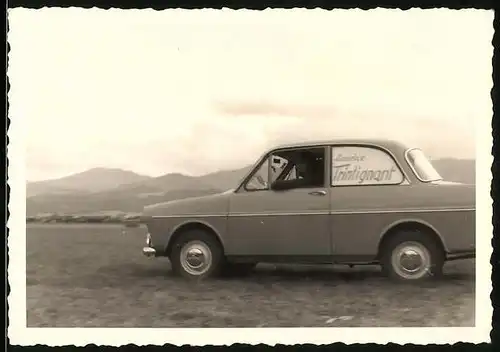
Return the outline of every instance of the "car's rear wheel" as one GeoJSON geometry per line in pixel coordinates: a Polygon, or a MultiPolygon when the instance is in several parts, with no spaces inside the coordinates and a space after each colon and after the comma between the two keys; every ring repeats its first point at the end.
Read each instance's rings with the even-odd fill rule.
{"type": "Polygon", "coordinates": [[[202,279],[217,276],[220,272],[223,259],[223,251],[221,246],[217,239],[212,235],[202,230],[192,230],[182,234],[175,242],[170,255],[170,259],[173,271],[176,274],[189,279],[202,279]]]}
{"type": "Polygon", "coordinates": [[[402,232],[393,236],[383,245],[381,261],[383,272],[389,277],[398,281],[413,282],[427,279],[441,277],[444,263],[444,254],[442,249],[434,238],[418,231],[402,232]]]}

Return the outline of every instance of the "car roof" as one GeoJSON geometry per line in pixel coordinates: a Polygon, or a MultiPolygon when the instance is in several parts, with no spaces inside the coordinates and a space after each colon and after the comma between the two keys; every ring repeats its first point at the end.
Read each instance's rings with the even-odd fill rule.
{"type": "Polygon", "coordinates": [[[337,145],[341,144],[354,145],[374,145],[382,147],[388,149],[407,149],[408,147],[399,141],[388,139],[364,138],[357,138],[355,139],[342,139],[320,140],[312,140],[292,143],[279,145],[273,147],[272,149],[280,149],[291,148],[306,147],[328,145],[337,145]]]}

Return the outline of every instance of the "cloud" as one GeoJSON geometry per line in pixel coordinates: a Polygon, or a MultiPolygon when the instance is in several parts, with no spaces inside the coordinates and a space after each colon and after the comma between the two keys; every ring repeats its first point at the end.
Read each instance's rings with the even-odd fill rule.
{"type": "Polygon", "coordinates": [[[296,11],[236,12],[190,11],[135,12],[71,9],[52,9],[36,10],[14,9],[9,12],[10,30],[9,78],[11,85],[9,116],[26,120],[27,173],[29,178],[55,177],[97,166],[119,167],[153,175],[174,172],[197,174],[245,165],[253,161],[269,146],[297,140],[374,136],[401,139],[410,144],[428,146],[433,155],[474,156],[473,126],[478,118],[490,119],[492,12],[439,10],[433,11],[311,11],[304,15],[296,11]]]}
{"type": "Polygon", "coordinates": [[[261,101],[236,101],[218,102],[214,103],[214,108],[220,113],[233,116],[248,116],[271,115],[286,117],[295,117],[328,118],[334,118],[337,112],[337,111],[333,106],[313,104],[299,104],[295,103],[281,104],[278,102],[259,100],[261,101]]]}

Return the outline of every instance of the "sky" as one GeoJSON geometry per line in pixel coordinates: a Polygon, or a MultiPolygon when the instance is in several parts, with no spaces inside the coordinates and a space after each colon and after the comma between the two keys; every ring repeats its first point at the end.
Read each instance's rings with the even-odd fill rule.
{"type": "Polygon", "coordinates": [[[25,125],[26,167],[27,179],[31,181],[61,177],[95,167],[121,168],[153,176],[176,172],[193,175],[245,166],[253,162],[269,147],[286,142],[323,139],[375,137],[397,139],[411,146],[419,146],[431,157],[475,158],[475,125],[491,122],[493,12],[480,10],[333,10],[268,10],[264,11],[202,10],[145,10],[51,9],[32,10],[19,8],[9,10],[9,114],[10,119],[22,119],[25,125]]]}

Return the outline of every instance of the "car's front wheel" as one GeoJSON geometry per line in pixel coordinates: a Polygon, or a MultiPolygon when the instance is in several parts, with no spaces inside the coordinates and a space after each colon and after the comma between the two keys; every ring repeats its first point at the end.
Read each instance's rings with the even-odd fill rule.
{"type": "Polygon", "coordinates": [[[223,260],[223,252],[221,246],[215,237],[201,230],[193,230],[183,234],[175,241],[170,257],[172,268],[175,274],[182,276],[189,279],[202,279],[217,276],[220,272],[223,260]]]}
{"type": "Polygon", "coordinates": [[[398,281],[404,281],[408,282],[424,280],[424,279],[440,277],[442,273],[444,262],[444,254],[438,243],[432,237],[417,231],[399,233],[388,240],[383,247],[381,261],[383,271],[389,277],[398,281]]]}

